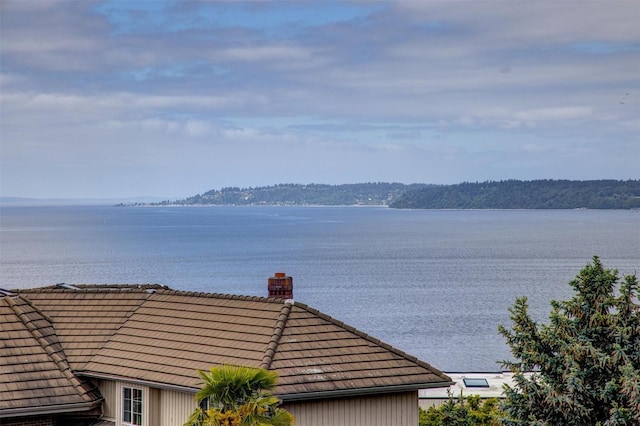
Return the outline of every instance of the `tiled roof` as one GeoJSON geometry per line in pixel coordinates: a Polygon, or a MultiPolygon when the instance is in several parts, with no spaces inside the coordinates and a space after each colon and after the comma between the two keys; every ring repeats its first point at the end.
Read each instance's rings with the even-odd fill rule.
{"type": "Polygon", "coordinates": [[[333,393],[348,394],[356,390],[360,393],[390,392],[397,388],[427,388],[435,386],[445,386],[450,380],[446,375],[424,362],[419,360],[320,312],[305,305],[296,303],[292,308],[272,362],[270,368],[279,372],[280,378],[279,394],[283,399],[294,398],[312,398],[333,393]]]}
{"type": "Polygon", "coordinates": [[[148,293],[165,287],[156,285],[77,285],[70,288],[66,287],[56,286],[22,290],[16,290],[47,314],[54,321],[56,333],[65,350],[68,360],[73,366],[74,370],[82,370],[85,364],[104,346],[150,294],[148,293]]]}
{"type": "Polygon", "coordinates": [[[67,411],[87,410],[97,404],[101,399],[91,386],[74,375],[66,359],[65,354],[49,318],[24,298],[11,295],[6,295],[0,299],[0,375],[0,418],[10,415],[29,414],[57,411],[61,406],[67,411]]]}
{"type": "Polygon", "coordinates": [[[99,374],[131,377],[140,380],[197,388],[199,379],[195,369],[208,370],[211,366],[227,363],[259,367],[273,332],[275,321],[284,304],[271,301],[247,298],[173,292],[158,292],[147,299],[104,347],[99,351],[85,367],[85,371],[99,374]]]}
{"type": "Polygon", "coordinates": [[[78,286],[75,290],[52,287],[19,292],[49,316],[72,368],[80,374],[96,377],[112,377],[170,387],[199,389],[199,378],[195,371],[224,363],[267,368],[279,372],[280,378],[276,393],[284,399],[297,399],[398,391],[448,385],[451,379],[429,365],[389,346],[303,304],[265,298],[175,291],[159,286],[78,286]]]}

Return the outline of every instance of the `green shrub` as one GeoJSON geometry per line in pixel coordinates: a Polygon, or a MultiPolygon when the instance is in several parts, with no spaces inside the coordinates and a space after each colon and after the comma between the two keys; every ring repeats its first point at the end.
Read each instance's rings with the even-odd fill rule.
{"type": "Polygon", "coordinates": [[[479,395],[471,395],[463,397],[462,392],[459,397],[455,398],[449,392],[449,400],[443,404],[437,407],[430,407],[426,410],[420,408],[419,417],[419,426],[438,426],[442,425],[451,426],[496,426],[501,424],[499,419],[504,415],[499,407],[499,401],[496,397],[482,400],[479,395]]]}

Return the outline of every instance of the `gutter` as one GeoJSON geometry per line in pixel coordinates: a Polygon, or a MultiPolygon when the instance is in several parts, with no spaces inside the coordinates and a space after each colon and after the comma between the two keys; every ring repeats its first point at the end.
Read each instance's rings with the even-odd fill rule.
{"type": "Polygon", "coordinates": [[[63,404],[58,405],[12,408],[0,410],[0,418],[7,418],[23,416],[56,414],[63,414],[90,410],[98,406],[103,400],[101,397],[99,400],[90,402],[63,404]]]}
{"type": "Polygon", "coordinates": [[[303,401],[315,399],[323,399],[347,397],[374,395],[415,391],[422,389],[435,388],[446,388],[456,383],[449,380],[449,382],[441,382],[424,384],[402,385],[396,385],[364,388],[337,390],[304,392],[288,394],[275,394],[284,402],[290,402],[303,401]]]}
{"type": "MultiPolygon", "coordinates": [[[[451,386],[456,383],[452,381],[442,382],[405,385],[397,385],[337,390],[304,392],[288,394],[273,393],[284,402],[291,402],[318,399],[325,399],[345,397],[362,396],[417,391],[421,389],[438,388],[443,388],[451,386]]],[[[173,385],[118,376],[105,374],[77,372],[77,375],[90,378],[117,381],[155,388],[194,394],[201,389],[185,386],[173,385]]]]}
{"type": "Polygon", "coordinates": [[[116,381],[134,384],[150,387],[157,389],[161,389],[195,394],[201,389],[199,388],[168,384],[131,378],[105,374],[95,373],[75,372],[79,376],[91,378],[116,381]]]}

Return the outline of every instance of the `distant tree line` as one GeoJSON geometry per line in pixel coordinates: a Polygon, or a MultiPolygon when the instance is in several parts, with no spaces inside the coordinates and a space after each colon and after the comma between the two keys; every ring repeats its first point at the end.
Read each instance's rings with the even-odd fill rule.
{"type": "Polygon", "coordinates": [[[421,184],[383,183],[373,183],[347,184],[338,185],[316,184],[283,184],[252,188],[226,187],[219,190],[212,190],[182,200],[172,201],[165,201],[156,205],[301,205],[324,205],[328,206],[349,205],[388,205],[406,191],[426,186],[421,184]]]}
{"type": "Polygon", "coordinates": [[[507,181],[468,182],[452,185],[431,185],[408,191],[390,203],[390,207],[414,209],[576,209],[580,208],[597,209],[640,209],[640,180],[619,181],[615,180],[596,180],[582,181],[560,180],[537,180],[531,181],[505,180],[507,181]]]}
{"type": "Polygon", "coordinates": [[[384,183],[380,182],[336,185],[318,184],[284,184],[252,188],[226,187],[219,190],[212,190],[182,200],[164,201],[152,205],[313,205],[336,206],[365,205],[385,206],[407,209],[575,209],[579,208],[598,209],[640,209],[640,180],[596,180],[582,181],[560,180],[535,180],[531,181],[507,180],[505,181],[467,182],[451,185],[384,183]]]}

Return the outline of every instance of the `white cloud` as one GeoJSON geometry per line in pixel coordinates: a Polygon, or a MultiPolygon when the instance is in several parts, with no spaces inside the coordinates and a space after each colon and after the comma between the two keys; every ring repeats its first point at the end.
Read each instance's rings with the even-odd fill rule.
{"type": "MultiPolygon", "coordinates": [[[[37,188],[25,174],[71,167],[103,168],[105,177],[111,168],[152,175],[173,161],[177,173],[199,179],[211,172],[204,159],[224,161],[215,178],[259,184],[261,179],[314,180],[402,180],[516,178],[526,163],[528,172],[551,178],[561,160],[543,158],[575,150],[584,156],[574,170],[590,177],[596,169],[603,177],[638,174],[627,159],[640,156],[638,108],[640,56],[640,2],[631,0],[563,2],[431,0],[389,3],[357,18],[307,26],[302,19],[295,28],[259,25],[260,15],[238,27],[207,25],[197,15],[204,3],[166,4],[165,13],[180,12],[182,27],[173,27],[167,18],[164,25],[134,26],[159,18],[140,10],[128,31],[120,31],[107,14],[96,13],[97,2],[0,2],[3,13],[0,86],[3,191],[24,192],[37,188]],[[297,162],[291,169],[272,177],[259,168],[260,163],[289,156],[297,162]],[[588,155],[577,149],[576,141],[589,143],[588,155]],[[321,162],[332,162],[332,174],[328,176],[321,162]],[[610,141],[620,141],[620,148],[611,154],[610,141]],[[19,159],[26,166],[21,169],[10,165],[19,159]],[[630,91],[624,105],[618,101],[630,91]]],[[[260,8],[248,8],[245,12],[258,14],[275,6],[267,2],[260,8]]]]}
{"type": "Polygon", "coordinates": [[[551,108],[542,108],[529,110],[519,111],[513,114],[516,119],[527,121],[536,121],[559,120],[568,120],[580,118],[586,118],[592,116],[592,109],[588,107],[553,107],[551,108]]]}
{"type": "Polygon", "coordinates": [[[214,54],[226,60],[253,61],[272,61],[293,60],[297,61],[308,60],[311,56],[310,52],[302,48],[294,46],[264,46],[256,47],[253,46],[249,47],[239,47],[222,49],[214,54]]]}
{"type": "Polygon", "coordinates": [[[201,137],[209,135],[211,133],[212,129],[209,123],[201,120],[188,120],[185,124],[185,129],[188,135],[192,137],[201,137]]]}
{"type": "Polygon", "coordinates": [[[395,5],[401,10],[406,9],[406,18],[415,21],[436,21],[442,23],[446,29],[454,30],[459,27],[475,29],[480,37],[493,39],[499,44],[510,43],[515,44],[534,41],[549,41],[555,43],[562,43],[584,40],[630,41],[637,42],[638,30],[638,18],[640,14],[640,3],[632,0],[606,1],[595,0],[575,1],[541,1],[535,2],[523,0],[508,1],[498,0],[473,1],[469,0],[429,0],[431,1],[399,2],[395,5]]]}

